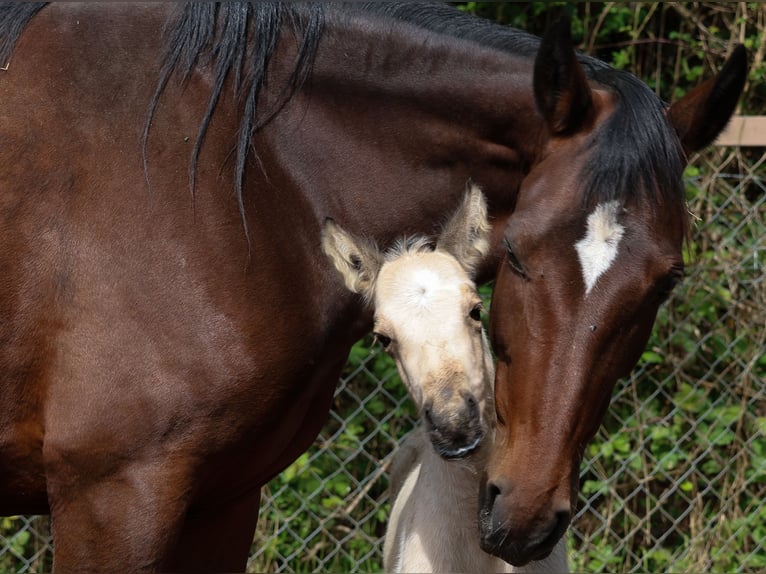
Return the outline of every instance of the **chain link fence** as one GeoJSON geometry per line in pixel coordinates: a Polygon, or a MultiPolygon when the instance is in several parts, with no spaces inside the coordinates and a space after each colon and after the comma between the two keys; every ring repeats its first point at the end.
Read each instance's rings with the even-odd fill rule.
{"type": "MultiPolygon", "coordinates": [[[[766,567],[766,434],[766,220],[766,156],[759,151],[724,147],[693,159],[687,178],[689,209],[695,221],[687,256],[688,277],[662,311],[647,349],[631,377],[617,385],[607,419],[587,451],[583,466],[578,511],[569,532],[570,555],[574,571],[640,572],[763,571],[766,567]]],[[[259,527],[249,567],[250,571],[381,571],[382,536],[390,504],[387,494],[387,472],[393,450],[415,423],[415,414],[388,358],[367,340],[355,347],[338,388],[329,421],[313,448],[266,488],[259,527]]]]}
{"type": "MultiPolygon", "coordinates": [[[[647,349],[631,377],[618,383],[605,423],[585,454],[578,511],[568,534],[573,571],[621,572],[754,572],[766,570],[766,400],[766,165],[763,149],[719,148],[693,159],[687,174],[689,209],[695,221],[688,251],[688,277],[661,311],[647,349]]],[[[395,447],[415,425],[416,415],[390,359],[367,339],[354,346],[327,423],[313,447],[264,489],[260,519],[248,568],[250,572],[381,571],[381,545],[390,504],[387,493],[389,464],[395,447]]],[[[0,517],[0,572],[39,572],[51,569],[51,542],[48,517],[0,517]]]]}

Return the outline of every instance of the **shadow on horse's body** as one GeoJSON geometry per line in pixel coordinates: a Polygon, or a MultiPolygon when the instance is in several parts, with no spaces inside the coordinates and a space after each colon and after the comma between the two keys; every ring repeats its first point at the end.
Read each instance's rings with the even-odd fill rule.
{"type": "Polygon", "coordinates": [[[658,304],[657,269],[679,260],[683,234],[682,153],[708,144],[726,123],[744,83],[744,53],[738,49],[722,73],[668,110],[644,85],[591,59],[575,57],[568,40],[554,35],[543,42],[438,6],[383,4],[338,10],[328,5],[60,3],[44,8],[24,3],[0,8],[0,317],[0,513],[52,513],[56,570],[242,570],[256,524],[260,487],[309,446],[326,418],[335,384],[352,342],[369,329],[371,317],[342,286],[320,251],[320,224],[329,215],[384,244],[403,233],[431,232],[458,203],[458,192],[469,175],[484,187],[492,217],[491,253],[478,273],[481,281],[500,273],[492,313],[492,337],[500,358],[496,385],[500,438],[490,463],[482,522],[484,548],[518,564],[547,554],[567,526],[581,448],[595,430],[616,378],[632,366],[645,343],[658,304]],[[574,247],[554,244],[544,254],[561,260],[532,266],[544,243],[535,230],[560,240],[585,236],[585,219],[602,197],[603,161],[611,171],[609,200],[628,202],[628,211],[610,211],[643,263],[629,273],[589,271],[597,286],[580,316],[546,316],[570,286],[582,282],[574,247]],[[587,353],[556,362],[545,354],[584,320],[599,325],[587,353]],[[563,385],[579,399],[550,400],[562,372],[584,375],[563,385]],[[610,274],[632,280],[628,312],[615,314],[626,292],[611,284],[610,274]],[[541,448],[536,420],[557,420],[550,447],[541,448]],[[514,462],[534,449],[533,465],[514,462]],[[527,378],[513,371],[524,357],[527,378]],[[525,465],[528,477],[510,473],[525,465]],[[595,195],[580,200],[585,186],[595,195]]]}

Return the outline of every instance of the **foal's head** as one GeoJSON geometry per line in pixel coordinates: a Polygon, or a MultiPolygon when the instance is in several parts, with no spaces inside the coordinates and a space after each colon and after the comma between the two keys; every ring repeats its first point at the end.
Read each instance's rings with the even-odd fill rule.
{"type": "Polygon", "coordinates": [[[374,328],[378,340],[395,361],[401,377],[423,417],[434,448],[444,458],[464,457],[478,447],[494,415],[492,411],[492,359],[481,323],[482,304],[473,280],[474,269],[489,249],[485,199],[477,187],[470,186],[461,205],[443,230],[435,245],[426,238],[401,240],[386,252],[351,236],[331,220],[327,220],[323,233],[323,248],[351,291],[361,294],[374,308],[374,328]]]}

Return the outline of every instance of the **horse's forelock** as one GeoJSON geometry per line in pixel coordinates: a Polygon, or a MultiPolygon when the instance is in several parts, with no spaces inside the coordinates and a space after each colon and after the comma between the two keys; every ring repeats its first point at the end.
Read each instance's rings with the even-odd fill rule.
{"type": "Polygon", "coordinates": [[[592,154],[583,169],[582,206],[588,210],[596,205],[616,200],[623,203],[631,199],[642,200],[655,210],[671,209],[686,231],[688,224],[682,175],[686,160],[677,136],[666,116],[666,106],[644,83],[631,74],[605,66],[585,70],[591,79],[611,91],[616,97],[615,111],[594,133],[592,154]]]}

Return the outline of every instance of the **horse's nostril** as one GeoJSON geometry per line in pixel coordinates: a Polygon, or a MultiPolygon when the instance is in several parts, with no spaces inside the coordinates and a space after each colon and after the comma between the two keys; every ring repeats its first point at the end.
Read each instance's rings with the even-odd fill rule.
{"type": "Polygon", "coordinates": [[[560,536],[567,528],[569,524],[571,517],[571,512],[568,510],[559,510],[555,514],[556,525],[553,532],[560,536]]]}
{"type": "Polygon", "coordinates": [[[491,511],[494,505],[495,499],[501,494],[501,490],[499,486],[492,482],[488,482],[485,489],[483,498],[482,503],[482,507],[486,509],[487,511],[491,511]]]}
{"type": "Polygon", "coordinates": [[[475,425],[480,423],[481,417],[477,400],[471,393],[464,393],[463,398],[464,402],[461,414],[464,423],[468,425],[475,425]]]}

